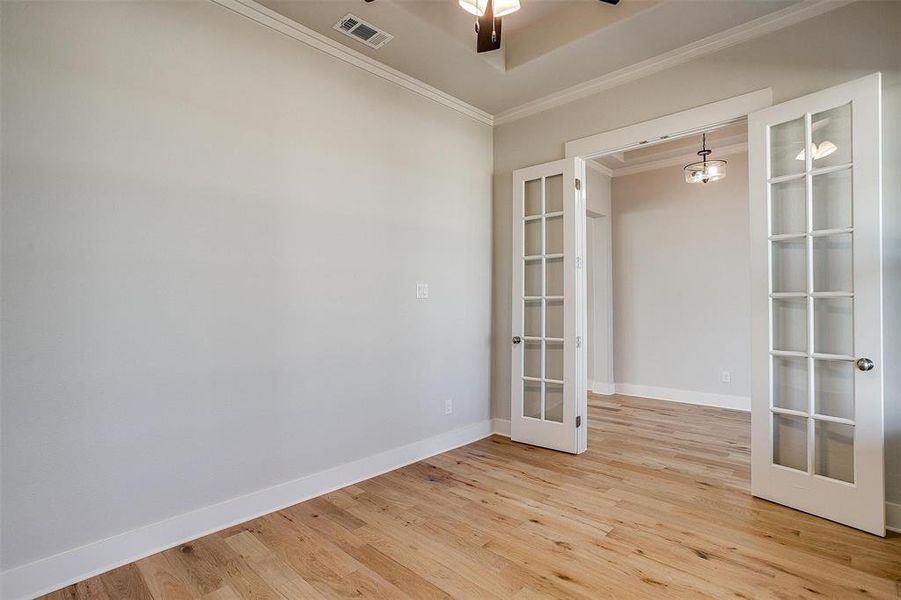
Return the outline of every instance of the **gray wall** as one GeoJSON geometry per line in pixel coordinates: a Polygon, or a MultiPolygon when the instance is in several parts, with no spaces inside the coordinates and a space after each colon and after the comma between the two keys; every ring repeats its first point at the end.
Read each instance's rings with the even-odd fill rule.
{"type": "Polygon", "coordinates": [[[615,383],[744,397],[750,408],[750,263],[747,153],[719,157],[714,149],[714,157],[728,160],[726,179],[706,184],[686,184],[681,166],[673,166],[612,179],[613,218],[613,281],[614,377],[615,383]],[[722,370],[731,372],[731,383],[721,382],[722,370]]]}
{"type": "Polygon", "coordinates": [[[489,418],[491,128],[207,2],[2,2],[2,565],[9,568],[159,520],[489,418]],[[417,281],[430,283],[431,300],[415,300],[417,281]],[[454,414],[444,416],[445,398],[454,399],[454,414]]]}
{"type": "MultiPolygon", "coordinates": [[[[901,365],[901,173],[897,167],[901,162],[901,8],[901,2],[860,1],[802,23],[722,51],[548,111],[494,128],[494,214],[492,399],[494,416],[508,419],[510,403],[511,261],[511,171],[520,168],[564,157],[564,142],[771,86],[777,103],[879,71],[883,72],[884,193],[886,299],[885,314],[886,345],[884,358],[886,365],[901,365]]],[[[901,501],[901,370],[885,368],[886,395],[888,498],[901,501]]]]}
{"type": "Polygon", "coordinates": [[[587,320],[588,384],[589,390],[604,393],[608,390],[607,386],[613,382],[612,329],[612,241],[611,229],[612,217],[611,194],[611,177],[593,168],[586,168],[586,207],[589,218],[586,224],[586,250],[587,320]]]}

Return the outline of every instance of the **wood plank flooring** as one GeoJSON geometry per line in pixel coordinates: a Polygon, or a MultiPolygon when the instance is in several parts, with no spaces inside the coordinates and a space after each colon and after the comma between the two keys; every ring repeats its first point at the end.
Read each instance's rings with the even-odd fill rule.
{"type": "Polygon", "coordinates": [[[364,597],[393,598],[849,598],[901,598],[901,535],[882,539],[749,496],[749,417],[746,413],[620,396],[591,396],[589,404],[589,450],[580,457],[512,443],[501,436],[490,438],[174,548],[48,595],[48,599],[280,599],[364,597]]]}

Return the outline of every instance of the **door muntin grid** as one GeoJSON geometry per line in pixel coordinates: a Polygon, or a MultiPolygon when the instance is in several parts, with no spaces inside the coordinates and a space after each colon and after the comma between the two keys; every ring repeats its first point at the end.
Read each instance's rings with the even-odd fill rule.
{"type": "Polygon", "coordinates": [[[845,104],[822,112],[805,114],[797,118],[767,127],[770,343],[770,400],[771,464],[851,485],[855,482],[854,357],[853,216],[853,158],[851,154],[851,104],[845,104]]]}
{"type": "Polygon", "coordinates": [[[564,233],[563,174],[525,180],[523,209],[520,225],[523,229],[522,266],[522,287],[519,298],[522,303],[523,363],[521,382],[523,395],[522,414],[524,418],[562,424],[563,420],[565,358],[564,353],[564,233]]]}

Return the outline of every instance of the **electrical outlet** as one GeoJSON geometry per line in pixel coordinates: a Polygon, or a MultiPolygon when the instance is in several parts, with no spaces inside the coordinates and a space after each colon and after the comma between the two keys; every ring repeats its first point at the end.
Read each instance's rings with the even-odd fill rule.
{"type": "Polygon", "coordinates": [[[416,299],[429,299],[429,287],[427,283],[416,283],[416,299]]]}
{"type": "Polygon", "coordinates": [[[726,371],[722,371],[721,380],[724,383],[731,383],[731,372],[727,370],[726,371]]]}
{"type": "Polygon", "coordinates": [[[448,415],[452,413],[453,411],[453,400],[451,399],[446,399],[445,402],[445,414],[448,415]]]}

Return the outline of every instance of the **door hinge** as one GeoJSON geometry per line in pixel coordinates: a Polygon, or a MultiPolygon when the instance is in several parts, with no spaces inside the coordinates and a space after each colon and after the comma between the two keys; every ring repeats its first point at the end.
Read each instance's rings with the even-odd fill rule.
{"type": "Polygon", "coordinates": [[[581,425],[582,420],[580,415],[579,415],[577,416],[576,417],[576,428],[579,428],[581,425]]]}
{"type": "Polygon", "coordinates": [[[576,346],[577,348],[581,348],[582,344],[582,336],[576,336],[576,346]]]}
{"type": "Polygon", "coordinates": [[[576,178],[575,181],[575,189],[577,190],[581,190],[581,180],[578,178],[576,178]]]}

